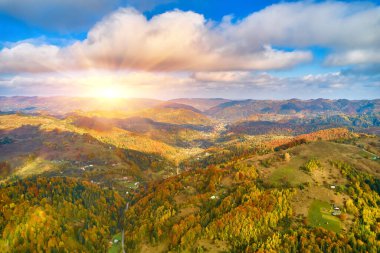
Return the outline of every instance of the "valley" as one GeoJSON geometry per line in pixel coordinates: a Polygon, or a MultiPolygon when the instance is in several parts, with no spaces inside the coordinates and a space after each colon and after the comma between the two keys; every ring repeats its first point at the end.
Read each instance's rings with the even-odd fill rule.
{"type": "Polygon", "coordinates": [[[380,157],[380,100],[357,101],[341,100],[236,101],[219,99],[180,99],[164,101],[142,99],[107,101],[100,107],[87,98],[44,98],[0,97],[0,235],[0,251],[5,252],[35,250],[57,252],[81,250],[87,252],[136,252],[375,252],[379,249],[380,157]]]}

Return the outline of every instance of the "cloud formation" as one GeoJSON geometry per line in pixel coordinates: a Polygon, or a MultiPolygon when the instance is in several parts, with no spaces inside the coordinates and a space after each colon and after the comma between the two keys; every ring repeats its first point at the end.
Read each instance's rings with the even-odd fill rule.
{"type": "Polygon", "coordinates": [[[130,9],[120,9],[97,24],[89,32],[87,38],[83,41],[79,41],[68,47],[58,49],[51,45],[34,46],[30,53],[26,52],[27,58],[23,56],[23,48],[32,49],[33,45],[17,45],[11,48],[5,48],[0,53],[0,71],[5,72],[9,71],[13,72],[30,70],[31,71],[46,71],[45,66],[35,65],[35,70],[30,69],[30,61],[26,58],[40,59],[42,55],[45,61],[54,63],[63,62],[61,69],[101,68],[106,69],[135,69],[169,71],[187,70],[232,70],[253,69],[260,70],[288,68],[311,59],[311,53],[303,51],[293,51],[289,52],[275,49],[267,45],[248,52],[236,48],[235,40],[229,40],[227,35],[223,34],[220,25],[214,26],[201,15],[191,12],[173,11],[158,15],[149,20],[137,11],[130,9]],[[14,62],[13,58],[26,60],[19,63],[19,70],[16,65],[5,62],[14,62]],[[52,55],[47,55],[48,50],[52,55]]]}
{"type": "Polygon", "coordinates": [[[169,71],[210,71],[243,70],[264,70],[289,68],[301,63],[311,61],[312,54],[304,49],[313,46],[320,46],[329,48],[334,52],[327,58],[326,63],[332,65],[379,63],[380,27],[380,8],[369,5],[331,2],[319,3],[302,2],[300,3],[285,3],[270,6],[235,23],[231,23],[227,18],[222,22],[217,24],[207,20],[202,15],[192,12],[185,12],[177,10],[157,15],[148,20],[145,16],[133,9],[120,9],[102,20],[89,31],[86,39],[65,48],[59,48],[49,45],[35,46],[31,52],[23,52],[22,49],[32,49],[33,45],[17,45],[12,48],[3,49],[0,53],[1,64],[0,71],[5,72],[9,71],[18,72],[17,65],[5,62],[13,62],[13,58],[26,60],[19,63],[20,71],[43,71],[47,70],[40,64],[35,65],[35,70],[30,66],[21,66],[37,59],[45,59],[50,67],[62,62],[61,69],[99,68],[104,69],[131,69],[169,71]],[[290,51],[280,50],[279,47],[295,48],[290,51]]]}
{"type": "MultiPolygon", "coordinates": [[[[51,87],[59,85],[90,87],[89,83],[101,79],[103,83],[115,83],[128,86],[133,85],[140,87],[161,87],[168,84],[167,88],[191,92],[191,87],[210,91],[227,90],[231,87],[248,89],[279,89],[287,87],[308,89],[315,92],[316,89],[328,91],[365,84],[371,87],[378,87],[378,77],[361,76],[356,73],[377,72],[380,62],[380,7],[365,3],[353,3],[331,2],[317,3],[307,1],[303,2],[275,4],[237,21],[230,17],[226,17],[219,23],[208,20],[201,14],[176,10],[157,15],[149,19],[134,9],[122,8],[105,17],[89,30],[85,39],[76,41],[67,46],[57,46],[46,43],[35,44],[31,41],[21,42],[9,45],[0,51],[0,73],[17,75],[0,81],[2,87],[26,87],[39,84],[51,87]],[[316,46],[326,48],[329,54],[324,60],[325,66],[342,66],[346,71],[293,78],[281,78],[265,73],[257,73],[256,71],[287,69],[312,60],[311,48],[316,46]],[[106,72],[97,77],[96,71],[106,72]],[[97,78],[87,77],[89,73],[97,78]]],[[[100,7],[104,1],[98,0],[100,7]]]]}
{"type": "Polygon", "coordinates": [[[124,96],[135,97],[146,97],[167,99],[181,97],[223,97],[239,99],[246,98],[269,99],[281,99],[298,97],[306,99],[311,98],[349,98],[354,99],[358,97],[365,98],[377,98],[380,82],[380,76],[368,76],[346,75],[340,72],[335,72],[297,77],[279,77],[268,73],[246,72],[224,72],[178,73],[136,71],[130,72],[100,71],[81,71],[83,72],[26,74],[13,77],[0,79],[0,90],[7,90],[8,94],[29,95],[52,95],[95,96],[106,90],[116,91],[124,96]]]}

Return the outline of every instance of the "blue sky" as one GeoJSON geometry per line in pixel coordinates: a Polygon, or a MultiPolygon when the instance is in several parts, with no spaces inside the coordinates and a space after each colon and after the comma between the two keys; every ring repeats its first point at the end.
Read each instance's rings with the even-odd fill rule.
{"type": "Polygon", "coordinates": [[[0,0],[0,95],[42,95],[102,96],[149,97],[165,99],[180,97],[221,97],[237,99],[253,98],[258,99],[283,99],[295,97],[305,99],[324,97],[329,98],[370,99],[380,98],[380,12],[379,1],[301,1],[155,0],[53,0],[49,1],[39,0],[0,0]]]}

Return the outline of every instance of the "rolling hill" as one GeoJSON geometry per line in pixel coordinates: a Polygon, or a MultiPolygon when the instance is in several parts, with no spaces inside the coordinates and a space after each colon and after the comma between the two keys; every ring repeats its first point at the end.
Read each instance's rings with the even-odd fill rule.
{"type": "Polygon", "coordinates": [[[173,99],[168,101],[171,102],[188,105],[193,107],[196,108],[201,111],[205,111],[211,108],[219,105],[223,103],[229,102],[231,100],[220,98],[181,98],[177,99],[173,99]]]}

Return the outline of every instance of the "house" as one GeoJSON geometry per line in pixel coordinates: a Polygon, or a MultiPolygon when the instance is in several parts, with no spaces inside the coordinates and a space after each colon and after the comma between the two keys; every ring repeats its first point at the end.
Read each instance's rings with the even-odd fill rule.
{"type": "Polygon", "coordinates": [[[339,207],[337,207],[334,203],[333,208],[333,210],[332,215],[335,216],[342,214],[341,213],[341,211],[339,207]]]}
{"type": "Polygon", "coordinates": [[[332,213],[333,216],[337,216],[341,214],[341,211],[339,210],[334,210],[332,213]]]}

